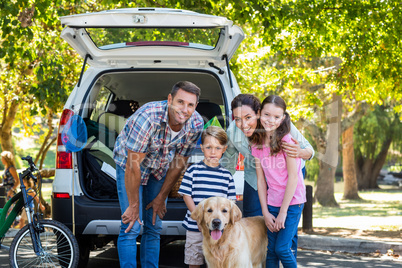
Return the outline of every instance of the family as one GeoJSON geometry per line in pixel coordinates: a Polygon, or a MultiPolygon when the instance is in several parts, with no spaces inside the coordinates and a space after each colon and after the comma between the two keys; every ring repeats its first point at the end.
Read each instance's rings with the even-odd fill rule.
{"type": "Polygon", "coordinates": [[[229,126],[226,132],[221,128],[212,126],[203,130],[204,122],[196,110],[201,91],[195,84],[187,81],[180,81],[174,85],[166,101],[146,103],[131,116],[116,141],[114,152],[116,167],[118,195],[122,214],[122,223],[117,245],[121,267],[137,267],[136,259],[137,249],[136,240],[143,226],[140,248],[141,267],[158,267],[160,247],[160,233],[162,229],[162,220],[166,212],[166,203],[169,192],[187,166],[187,161],[200,137],[204,160],[192,165],[186,170],[179,191],[189,210],[183,223],[187,231],[185,250],[185,263],[192,267],[198,267],[205,263],[202,251],[202,237],[196,222],[191,217],[191,213],[199,202],[209,197],[218,196],[236,200],[233,176],[239,153],[244,156],[244,178],[243,217],[263,216],[267,229],[268,243],[266,267],[279,267],[279,261],[285,267],[297,267],[297,228],[306,199],[304,181],[304,161],[314,157],[314,149],[292,123],[286,109],[286,103],[281,97],[272,95],[268,97],[261,103],[258,98],[250,94],[240,94],[233,99],[231,106],[234,120],[229,126]]]}

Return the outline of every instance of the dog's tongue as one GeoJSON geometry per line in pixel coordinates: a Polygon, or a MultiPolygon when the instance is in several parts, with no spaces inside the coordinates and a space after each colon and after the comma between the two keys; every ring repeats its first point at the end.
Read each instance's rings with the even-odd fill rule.
{"type": "Polygon", "coordinates": [[[218,230],[213,230],[212,232],[211,230],[211,235],[212,239],[216,240],[220,239],[220,238],[222,235],[222,231],[218,230]]]}

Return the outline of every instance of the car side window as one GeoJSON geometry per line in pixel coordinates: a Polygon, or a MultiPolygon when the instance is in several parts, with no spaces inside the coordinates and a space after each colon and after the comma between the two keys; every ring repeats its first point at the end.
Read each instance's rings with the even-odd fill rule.
{"type": "Polygon", "coordinates": [[[103,86],[100,87],[96,100],[94,109],[91,115],[91,120],[96,121],[97,121],[98,118],[100,114],[105,112],[108,105],[108,104],[113,97],[113,93],[110,90],[103,86]]]}

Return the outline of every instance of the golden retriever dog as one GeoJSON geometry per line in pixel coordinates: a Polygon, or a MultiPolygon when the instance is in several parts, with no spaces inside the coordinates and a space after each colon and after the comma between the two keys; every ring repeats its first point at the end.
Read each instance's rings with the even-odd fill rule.
{"type": "Polygon", "coordinates": [[[211,197],[200,202],[190,216],[197,221],[199,227],[203,235],[203,251],[208,268],[230,268],[265,267],[266,254],[268,242],[267,235],[267,229],[263,217],[258,217],[242,218],[242,212],[235,203],[228,199],[220,197],[211,197]]]}

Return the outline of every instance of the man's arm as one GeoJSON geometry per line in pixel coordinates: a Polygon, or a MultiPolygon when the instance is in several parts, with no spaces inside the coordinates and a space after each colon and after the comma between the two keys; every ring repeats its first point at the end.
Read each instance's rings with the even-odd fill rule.
{"type": "Polygon", "coordinates": [[[127,149],[127,159],[125,175],[125,186],[129,204],[128,208],[125,211],[122,216],[122,222],[125,224],[129,223],[129,225],[125,232],[129,232],[136,221],[142,224],[139,216],[139,188],[141,184],[141,174],[140,165],[147,153],[137,153],[127,149]]]}
{"type": "Polygon", "coordinates": [[[185,168],[189,157],[186,157],[179,154],[176,154],[172,162],[169,164],[169,168],[166,175],[165,180],[159,193],[152,202],[148,204],[146,208],[147,210],[152,207],[153,209],[153,224],[155,224],[157,214],[162,220],[167,210],[166,209],[165,201],[169,193],[178,180],[181,174],[185,168]]]}

